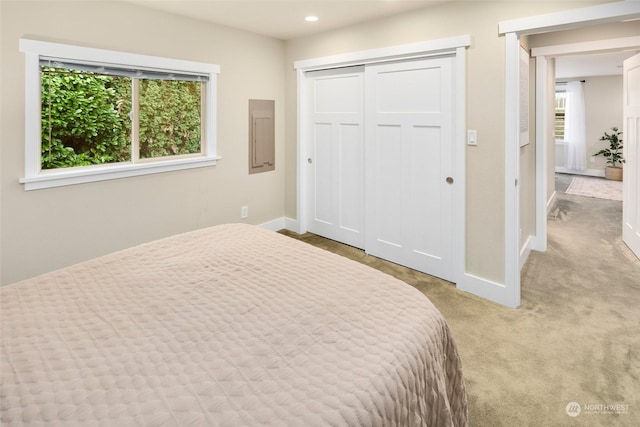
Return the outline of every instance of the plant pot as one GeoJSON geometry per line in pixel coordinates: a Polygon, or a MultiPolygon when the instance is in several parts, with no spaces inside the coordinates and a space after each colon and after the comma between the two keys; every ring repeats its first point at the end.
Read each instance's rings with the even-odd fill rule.
{"type": "Polygon", "coordinates": [[[623,169],[620,167],[606,167],[605,170],[605,178],[610,180],[621,181],[623,180],[623,169]]]}

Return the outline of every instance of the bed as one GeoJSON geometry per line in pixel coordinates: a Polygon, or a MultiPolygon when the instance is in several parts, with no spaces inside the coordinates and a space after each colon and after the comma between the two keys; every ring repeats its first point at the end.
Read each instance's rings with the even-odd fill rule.
{"type": "Polygon", "coordinates": [[[177,235],[122,251],[0,288],[1,355],[0,421],[1,425],[222,426],[467,426],[467,402],[458,353],[446,321],[428,299],[413,287],[371,268],[274,232],[243,224],[229,224],[177,235]]]}

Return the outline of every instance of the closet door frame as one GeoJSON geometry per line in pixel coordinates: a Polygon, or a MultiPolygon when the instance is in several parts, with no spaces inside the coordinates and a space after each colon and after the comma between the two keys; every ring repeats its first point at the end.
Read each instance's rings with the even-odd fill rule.
{"type": "Polygon", "coordinates": [[[423,58],[446,55],[451,55],[455,57],[453,74],[455,99],[454,100],[454,138],[453,149],[455,186],[453,192],[452,240],[453,280],[459,287],[469,277],[466,273],[466,234],[465,230],[466,218],[466,48],[471,45],[471,36],[466,35],[457,37],[409,44],[298,61],[293,64],[297,74],[297,120],[298,124],[297,157],[297,233],[304,233],[308,231],[308,180],[307,167],[310,154],[310,145],[307,137],[310,124],[306,108],[309,104],[308,86],[306,80],[306,72],[342,67],[384,63],[394,61],[423,58]]]}

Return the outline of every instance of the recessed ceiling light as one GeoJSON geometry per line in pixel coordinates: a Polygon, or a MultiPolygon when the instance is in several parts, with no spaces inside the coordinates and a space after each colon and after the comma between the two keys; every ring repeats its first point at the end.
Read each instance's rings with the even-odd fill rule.
{"type": "Polygon", "coordinates": [[[310,22],[314,22],[318,21],[319,18],[316,16],[310,15],[305,17],[305,21],[310,22]]]}

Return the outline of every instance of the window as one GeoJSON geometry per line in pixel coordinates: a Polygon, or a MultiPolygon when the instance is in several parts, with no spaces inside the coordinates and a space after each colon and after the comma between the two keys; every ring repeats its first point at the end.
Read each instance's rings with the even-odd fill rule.
{"type": "Polygon", "coordinates": [[[562,142],[565,138],[565,124],[566,102],[566,92],[561,91],[557,91],[555,95],[555,124],[554,129],[555,139],[562,142]]]}
{"type": "Polygon", "coordinates": [[[215,100],[216,78],[220,68],[216,65],[26,40],[20,42],[20,50],[26,53],[26,112],[25,177],[21,180],[27,190],[190,168],[214,165],[218,159],[215,150],[215,100]]]}

